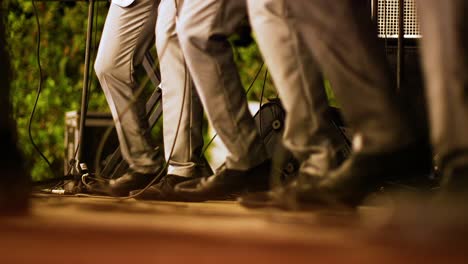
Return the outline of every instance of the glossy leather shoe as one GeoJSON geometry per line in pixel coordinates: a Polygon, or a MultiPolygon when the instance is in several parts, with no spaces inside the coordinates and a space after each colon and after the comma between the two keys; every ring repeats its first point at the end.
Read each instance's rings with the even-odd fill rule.
{"type": "Polygon", "coordinates": [[[130,195],[137,195],[134,199],[145,200],[149,200],[172,201],[186,201],[186,199],[178,194],[174,192],[174,187],[179,183],[196,179],[193,177],[184,177],[168,174],[161,179],[161,181],[151,186],[143,192],[140,190],[135,190],[130,192],[130,195]]]}
{"type": "Polygon", "coordinates": [[[392,181],[417,177],[424,177],[430,174],[432,167],[432,161],[430,148],[423,145],[414,144],[392,152],[368,154],[356,152],[337,169],[332,171],[315,184],[307,184],[298,186],[296,190],[296,197],[299,203],[316,203],[331,206],[339,206],[354,207],[358,205],[371,193],[376,191],[388,181],[392,181]]]}
{"type": "Polygon", "coordinates": [[[145,188],[157,175],[157,173],[145,174],[132,171],[129,171],[117,179],[113,179],[109,181],[109,195],[119,197],[124,196],[128,196],[130,191],[141,189],[145,188]]]}
{"type": "Polygon", "coordinates": [[[181,183],[175,186],[175,190],[176,192],[190,201],[200,201],[222,199],[228,199],[245,192],[253,192],[264,191],[269,188],[269,181],[271,169],[271,161],[267,160],[253,168],[246,171],[228,169],[224,164],[211,176],[197,179],[181,183]]]}

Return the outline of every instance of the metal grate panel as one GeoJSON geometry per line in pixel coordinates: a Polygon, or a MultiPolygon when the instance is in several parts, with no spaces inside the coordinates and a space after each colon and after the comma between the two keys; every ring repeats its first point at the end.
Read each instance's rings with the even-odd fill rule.
{"type": "MultiPolygon", "coordinates": [[[[377,16],[378,20],[378,36],[381,38],[398,38],[398,31],[399,23],[398,19],[399,11],[399,0],[378,0],[378,12],[377,16]]],[[[404,1],[404,20],[405,24],[404,31],[404,38],[420,38],[421,34],[418,16],[417,13],[415,0],[401,0],[404,1]]]]}

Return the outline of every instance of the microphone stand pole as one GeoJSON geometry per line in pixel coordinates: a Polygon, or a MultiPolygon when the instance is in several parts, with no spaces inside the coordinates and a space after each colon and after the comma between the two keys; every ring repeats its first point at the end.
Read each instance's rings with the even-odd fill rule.
{"type": "Polygon", "coordinates": [[[90,68],[90,49],[91,49],[94,14],[94,6],[95,0],[89,0],[88,14],[87,27],[86,46],[85,51],[85,60],[83,81],[83,85],[81,101],[81,109],[79,119],[79,129],[77,157],[76,165],[76,169],[73,174],[74,175],[80,177],[82,173],[87,171],[86,163],[83,162],[84,134],[85,129],[88,106],[89,82],[90,68]]]}

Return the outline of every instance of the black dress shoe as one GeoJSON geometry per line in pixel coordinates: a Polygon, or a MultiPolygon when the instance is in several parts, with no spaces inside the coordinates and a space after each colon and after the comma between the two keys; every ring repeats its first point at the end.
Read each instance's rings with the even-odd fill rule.
{"type": "Polygon", "coordinates": [[[186,201],[186,199],[178,194],[174,192],[174,187],[178,184],[182,182],[192,180],[196,178],[192,177],[184,177],[168,174],[161,179],[161,181],[151,186],[143,192],[140,190],[135,190],[130,192],[130,195],[137,195],[134,199],[147,200],[174,201],[186,201]]]}
{"type": "Polygon", "coordinates": [[[246,171],[228,169],[224,164],[211,176],[197,179],[181,183],[175,186],[175,190],[176,192],[190,201],[200,201],[222,199],[229,199],[242,193],[247,192],[255,192],[269,190],[269,181],[271,169],[271,161],[267,160],[253,168],[246,171]]]}
{"type": "Polygon", "coordinates": [[[296,192],[296,197],[299,203],[316,203],[331,206],[349,206],[354,207],[360,204],[366,196],[377,190],[388,181],[396,181],[416,177],[424,177],[430,174],[432,167],[432,161],[430,148],[415,144],[392,152],[368,154],[358,152],[351,154],[350,158],[343,163],[341,167],[331,172],[320,180],[315,184],[310,184],[298,185],[296,192]]]}
{"type": "Polygon", "coordinates": [[[128,196],[130,191],[141,189],[145,188],[157,175],[157,173],[146,174],[133,171],[129,171],[120,177],[109,181],[109,195],[119,197],[124,196],[128,196]]]}

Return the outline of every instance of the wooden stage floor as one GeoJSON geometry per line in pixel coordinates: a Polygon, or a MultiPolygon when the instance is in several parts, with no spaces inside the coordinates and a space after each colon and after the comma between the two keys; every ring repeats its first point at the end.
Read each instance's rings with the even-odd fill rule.
{"type": "Polygon", "coordinates": [[[458,216],[447,219],[440,216],[449,211],[439,210],[435,217],[427,213],[424,206],[407,207],[398,210],[391,206],[371,206],[361,207],[356,211],[333,211],[287,212],[274,209],[246,209],[233,202],[177,203],[173,202],[146,202],[131,200],[120,202],[106,199],[47,196],[33,196],[30,215],[20,217],[4,217],[0,219],[0,264],[13,263],[468,263],[468,246],[464,218],[458,216]]]}

